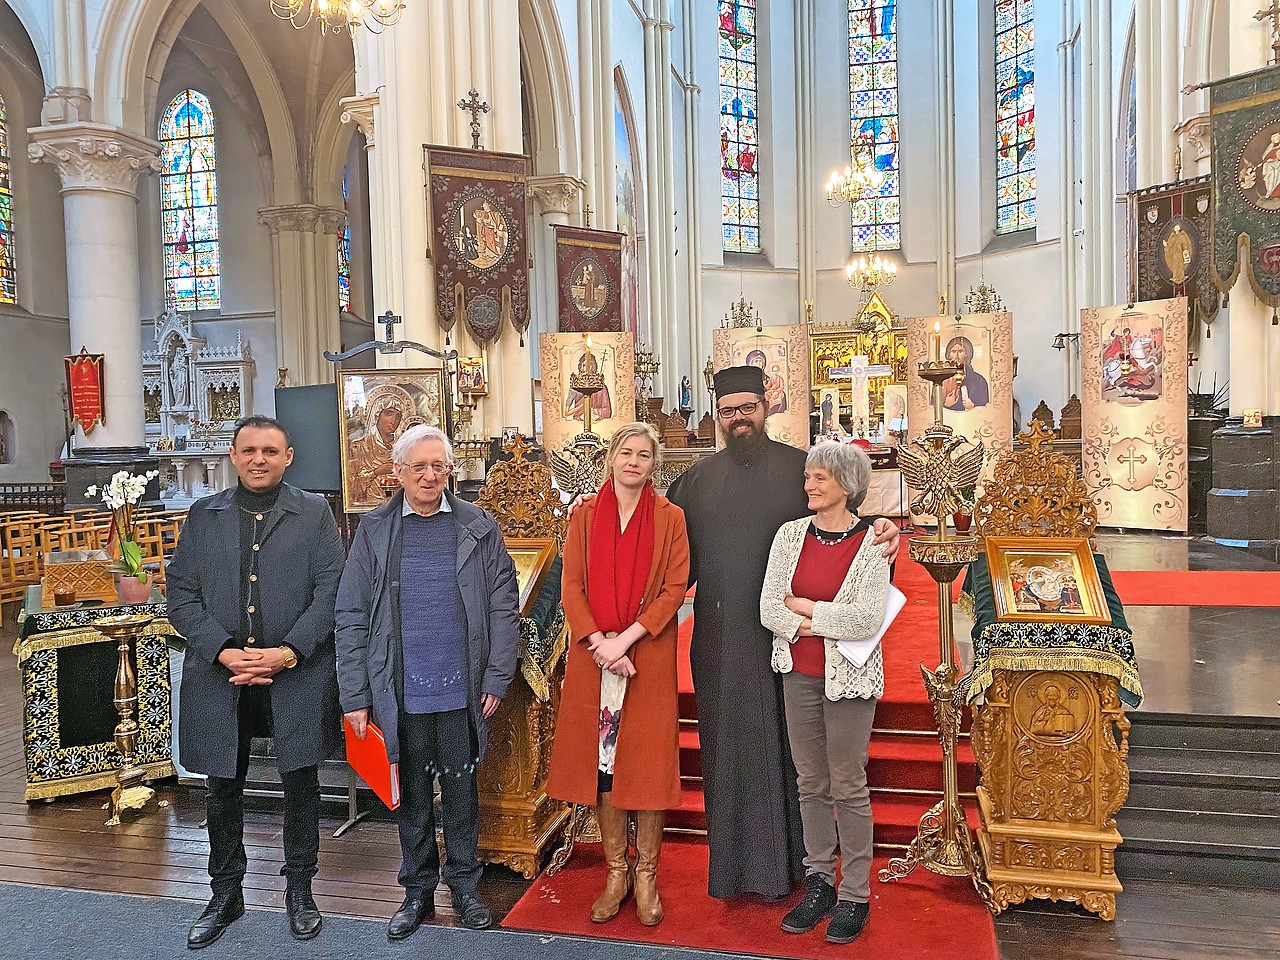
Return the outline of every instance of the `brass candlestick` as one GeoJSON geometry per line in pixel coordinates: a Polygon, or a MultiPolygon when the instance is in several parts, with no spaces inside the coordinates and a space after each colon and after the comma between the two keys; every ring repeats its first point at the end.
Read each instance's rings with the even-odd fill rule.
{"type": "Polygon", "coordinates": [[[600,439],[594,433],[591,426],[592,412],[592,399],[593,395],[606,387],[603,375],[598,373],[571,373],[569,380],[569,386],[583,396],[583,413],[584,427],[583,432],[573,439],[572,445],[577,446],[581,445],[596,446],[600,445],[600,439]]]}
{"type": "Polygon", "coordinates": [[[937,584],[939,617],[940,663],[933,671],[919,665],[938,725],[943,757],[943,799],[921,817],[916,835],[904,856],[891,859],[878,876],[882,882],[904,878],[920,865],[939,875],[971,877],[982,899],[990,907],[993,902],[959,798],[956,749],[962,717],[963,698],[958,692],[951,584],[977,553],[980,540],[973,536],[948,535],[945,518],[963,501],[958,488],[974,485],[980,477],[985,452],[982,443],[971,444],[943,422],[942,384],[964,372],[960,365],[938,359],[918,365],[918,375],[933,385],[935,423],[899,452],[899,462],[909,486],[922,492],[909,504],[915,514],[932,514],[938,522],[935,535],[910,540],[910,557],[924,566],[937,584]]]}
{"type": "Polygon", "coordinates": [[[649,423],[650,414],[649,409],[649,402],[654,380],[660,368],[660,362],[646,346],[641,345],[636,348],[634,358],[634,370],[638,383],[639,389],[636,401],[636,420],[649,423]]]}
{"type": "Polygon", "coordinates": [[[456,405],[456,413],[453,443],[455,456],[459,463],[461,473],[468,474],[478,461],[483,460],[488,446],[486,442],[473,436],[471,430],[474,411],[477,405],[473,394],[469,391],[464,391],[456,405]]]}
{"type": "Polygon", "coordinates": [[[154,791],[143,784],[145,771],[136,765],[135,756],[139,725],[134,717],[137,707],[137,682],[132,653],[141,632],[154,618],[146,614],[102,618],[94,622],[94,628],[117,643],[118,663],[114,686],[114,704],[120,719],[114,731],[114,739],[121,756],[121,766],[118,778],[118,785],[111,795],[111,817],[105,824],[111,826],[120,825],[122,813],[127,810],[141,810],[154,796],[154,791]]]}

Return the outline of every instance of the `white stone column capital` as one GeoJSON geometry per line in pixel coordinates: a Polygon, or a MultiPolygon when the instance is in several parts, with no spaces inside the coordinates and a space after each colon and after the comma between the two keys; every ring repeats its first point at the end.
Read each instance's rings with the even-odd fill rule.
{"type": "Polygon", "coordinates": [[[303,203],[260,208],[258,212],[259,222],[267,226],[273,236],[283,232],[310,233],[315,232],[318,226],[325,234],[339,234],[346,224],[346,212],[338,208],[303,203]]]}
{"type": "Polygon", "coordinates": [[[343,111],[340,117],[342,123],[355,123],[365,137],[367,150],[372,150],[375,145],[375,108],[380,104],[380,94],[376,92],[368,95],[342,98],[339,102],[343,111]]]}
{"type": "Polygon", "coordinates": [[[99,190],[136,196],[137,179],[140,174],[159,173],[162,168],[160,157],[161,146],[158,142],[129,133],[119,128],[95,123],[80,122],[29,128],[28,159],[34,163],[47,162],[57,166],[64,191],[99,190]]]}
{"type": "Polygon", "coordinates": [[[585,184],[577,178],[563,174],[532,177],[528,179],[528,195],[538,203],[540,212],[547,215],[554,214],[566,215],[570,213],[578,196],[585,188],[585,184]]]}
{"type": "Polygon", "coordinates": [[[1175,128],[1175,132],[1183,136],[1191,148],[1191,160],[1201,160],[1209,158],[1211,150],[1211,127],[1210,118],[1206,113],[1185,120],[1175,128]]]}

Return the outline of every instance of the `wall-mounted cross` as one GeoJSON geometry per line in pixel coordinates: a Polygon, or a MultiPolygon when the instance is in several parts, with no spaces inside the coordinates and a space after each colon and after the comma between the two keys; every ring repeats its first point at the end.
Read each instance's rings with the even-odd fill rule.
{"type": "Polygon", "coordinates": [[[394,342],[394,327],[403,322],[401,317],[394,314],[389,310],[377,318],[377,323],[384,325],[385,329],[385,342],[390,343],[394,342]]]}
{"type": "Polygon", "coordinates": [[[1149,458],[1144,454],[1140,455],[1136,453],[1136,445],[1131,442],[1128,446],[1128,455],[1117,457],[1117,463],[1128,466],[1128,481],[1131,485],[1136,482],[1135,468],[1135,464],[1141,463],[1145,464],[1149,458]]]}
{"type": "Polygon", "coordinates": [[[1271,46],[1273,54],[1270,62],[1273,64],[1280,63],[1280,0],[1272,0],[1269,6],[1255,13],[1254,19],[1261,22],[1269,18],[1271,22],[1272,41],[1271,46]]]}
{"type": "Polygon", "coordinates": [[[469,99],[460,99],[457,104],[458,108],[471,114],[470,128],[473,141],[472,149],[481,149],[481,137],[480,114],[486,114],[490,112],[490,104],[481,101],[477,90],[473,88],[469,92],[469,99]]]}

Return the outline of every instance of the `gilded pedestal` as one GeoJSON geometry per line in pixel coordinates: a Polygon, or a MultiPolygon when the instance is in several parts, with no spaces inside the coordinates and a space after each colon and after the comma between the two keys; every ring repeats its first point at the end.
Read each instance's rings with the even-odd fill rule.
{"type": "Polygon", "coordinates": [[[979,841],[997,909],[1033,898],[1072,901],[1108,920],[1115,919],[1115,895],[1123,889],[1114,872],[1114,850],[1123,841],[1113,819],[1128,795],[1129,775],[1126,763],[1129,725],[1112,676],[1080,672],[996,670],[983,704],[974,710],[972,745],[982,775],[978,795],[981,823],[979,841]]]}

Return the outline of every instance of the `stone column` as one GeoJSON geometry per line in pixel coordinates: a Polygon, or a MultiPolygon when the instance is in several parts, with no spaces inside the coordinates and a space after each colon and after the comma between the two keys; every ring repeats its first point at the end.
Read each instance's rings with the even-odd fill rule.
{"type": "Polygon", "coordinates": [[[528,332],[533,357],[539,358],[538,333],[558,331],[558,299],[554,226],[570,223],[580,206],[579,194],[584,188],[583,182],[571,176],[561,174],[531,178],[530,183],[530,196],[543,224],[535,236],[530,238],[530,247],[536,267],[532,277],[531,308],[535,317],[528,332]]]}
{"type": "Polygon", "coordinates": [[[87,122],[30,128],[29,160],[55,164],[61,177],[66,244],[70,353],[84,347],[91,353],[104,353],[104,420],[88,437],[78,427],[73,442],[74,456],[67,469],[67,502],[79,502],[87,485],[100,482],[118,469],[153,469],[156,462],[147,458],[143,404],[141,311],[139,281],[136,191],[138,175],[160,171],[159,144],[114,127],[87,122]]]}
{"type": "Polygon", "coordinates": [[[935,173],[938,193],[936,231],[937,260],[936,267],[937,296],[946,296],[948,311],[959,312],[960,306],[956,292],[956,213],[955,106],[955,45],[954,41],[955,13],[955,0],[938,0],[935,6],[934,38],[936,59],[935,66],[935,122],[938,133],[935,173]]]}

